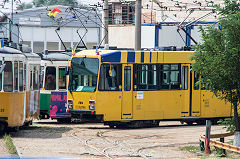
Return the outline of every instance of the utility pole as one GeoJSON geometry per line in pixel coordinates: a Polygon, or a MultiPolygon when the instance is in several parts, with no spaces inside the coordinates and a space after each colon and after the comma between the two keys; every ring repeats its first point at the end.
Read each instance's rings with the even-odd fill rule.
{"type": "Polygon", "coordinates": [[[102,19],[103,23],[103,32],[102,30],[103,36],[102,34],[103,40],[103,45],[109,44],[108,37],[108,24],[109,18],[108,13],[109,15],[108,11],[109,13],[108,7],[109,9],[108,4],[108,0],[103,0],[103,12],[102,16],[103,20],[102,19]]]}
{"type": "Polygon", "coordinates": [[[9,42],[12,42],[12,34],[13,20],[13,0],[11,2],[11,20],[9,20],[9,42]]]}
{"type": "Polygon", "coordinates": [[[141,14],[142,0],[136,0],[135,9],[136,13],[135,11],[135,50],[141,50],[141,14]]]}

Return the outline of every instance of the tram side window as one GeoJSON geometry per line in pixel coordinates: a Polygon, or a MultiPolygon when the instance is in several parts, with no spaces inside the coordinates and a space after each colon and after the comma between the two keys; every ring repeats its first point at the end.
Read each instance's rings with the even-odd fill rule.
{"type": "MultiPolygon", "coordinates": [[[[0,72],[0,92],[2,89],[2,72],[0,72]]],[[[0,61],[0,68],[1,70],[2,61],[0,61]]]]}
{"type": "Polygon", "coordinates": [[[24,88],[26,91],[27,87],[26,89],[27,85],[26,86],[27,83],[27,79],[28,81],[27,77],[26,68],[27,70],[26,65],[25,63],[24,66],[24,84],[25,88],[24,88]]]}
{"type": "Polygon", "coordinates": [[[182,69],[182,90],[187,90],[188,88],[188,66],[183,66],[182,69]]]}
{"type": "Polygon", "coordinates": [[[38,80],[38,70],[37,66],[34,66],[33,77],[33,88],[34,90],[38,90],[39,89],[38,84],[39,83],[38,80]]]}
{"type": "Polygon", "coordinates": [[[135,71],[134,80],[134,89],[137,90],[156,90],[158,88],[157,81],[157,65],[155,64],[136,64],[138,65],[134,65],[134,73],[135,71]]]}
{"type": "Polygon", "coordinates": [[[65,68],[59,68],[59,80],[58,78],[59,89],[66,89],[66,81],[65,68]]]}
{"type": "Polygon", "coordinates": [[[12,63],[13,62],[9,61],[4,62],[6,63],[6,65],[4,69],[4,91],[7,92],[12,92],[13,90],[13,72],[12,63]]]}
{"type": "Polygon", "coordinates": [[[44,66],[41,66],[40,69],[39,79],[40,83],[38,84],[40,84],[40,88],[44,87],[43,86],[44,70],[44,66]]]}
{"type": "Polygon", "coordinates": [[[45,86],[45,89],[48,90],[55,90],[56,88],[56,68],[54,67],[47,67],[46,70],[45,86]]]}
{"type": "Polygon", "coordinates": [[[14,85],[15,83],[14,90],[17,91],[18,91],[18,63],[16,60],[14,63],[14,85]]]}
{"type": "Polygon", "coordinates": [[[101,67],[100,72],[99,89],[101,91],[121,91],[122,89],[122,65],[120,64],[102,64],[101,67]]]}
{"type": "Polygon", "coordinates": [[[160,75],[161,80],[161,84],[160,89],[168,89],[173,90],[180,89],[180,75],[179,77],[180,68],[178,64],[165,64],[161,65],[161,77],[160,75]]]}
{"type": "Polygon", "coordinates": [[[131,67],[129,66],[125,66],[124,69],[124,90],[126,91],[130,91],[131,89],[131,67]]]}
{"type": "Polygon", "coordinates": [[[24,81],[23,80],[24,76],[23,71],[23,64],[21,61],[19,64],[19,91],[23,91],[23,85],[24,81]]]}
{"type": "Polygon", "coordinates": [[[30,65],[30,83],[29,81],[30,85],[30,90],[33,90],[33,77],[32,79],[33,75],[33,69],[32,71],[33,67],[34,66],[30,65]]]}
{"type": "Polygon", "coordinates": [[[198,83],[199,79],[199,74],[198,74],[194,72],[194,90],[199,90],[199,81],[198,83]]]}

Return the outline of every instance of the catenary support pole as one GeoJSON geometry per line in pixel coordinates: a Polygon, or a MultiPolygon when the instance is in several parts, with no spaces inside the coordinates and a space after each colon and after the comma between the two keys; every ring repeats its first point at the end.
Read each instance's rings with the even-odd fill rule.
{"type": "Polygon", "coordinates": [[[206,125],[205,140],[205,148],[204,155],[207,155],[211,153],[210,148],[210,138],[211,124],[212,124],[211,120],[206,120],[206,125]]]}
{"type": "Polygon", "coordinates": [[[108,7],[109,9],[108,4],[108,0],[103,0],[103,15],[102,13],[103,21],[102,19],[103,23],[103,29],[102,33],[103,33],[102,37],[104,38],[103,43],[103,45],[108,44],[109,44],[108,35],[108,23],[109,19],[108,12],[109,12],[108,7]]]}
{"type": "Polygon", "coordinates": [[[141,14],[142,0],[136,0],[135,9],[135,50],[141,50],[141,14]]]}

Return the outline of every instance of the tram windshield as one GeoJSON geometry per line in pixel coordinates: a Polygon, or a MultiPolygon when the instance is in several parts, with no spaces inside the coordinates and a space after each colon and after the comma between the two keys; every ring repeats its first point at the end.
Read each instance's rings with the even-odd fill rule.
{"type": "Polygon", "coordinates": [[[97,80],[99,64],[99,60],[95,58],[73,58],[71,64],[70,74],[69,79],[70,77],[69,84],[69,91],[84,92],[94,92],[96,89],[97,84],[97,80]]]}

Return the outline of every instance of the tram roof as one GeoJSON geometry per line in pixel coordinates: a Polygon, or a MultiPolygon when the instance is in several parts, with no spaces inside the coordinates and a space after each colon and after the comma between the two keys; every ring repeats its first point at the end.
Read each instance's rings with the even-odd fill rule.
{"type": "Polygon", "coordinates": [[[67,52],[61,52],[57,53],[50,53],[46,55],[47,54],[42,54],[41,56],[42,60],[47,60],[62,61],[66,61],[70,59],[72,54],[73,53],[67,52]]]}
{"type": "Polygon", "coordinates": [[[84,56],[100,56],[101,58],[101,62],[107,62],[126,63],[149,63],[168,62],[191,62],[189,58],[189,55],[193,53],[193,51],[144,51],[124,50],[98,50],[98,54],[97,55],[96,50],[84,50],[79,52],[75,55],[84,56]]]}
{"type": "Polygon", "coordinates": [[[19,50],[9,47],[4,46],[3,48],[0,48],[0,53],[14,54],[21,54],[23,53],[19,50]]]}
{"type": "Polygon", "coordinates": [[[24,53],[24,55],[28,58],[39,58],[40,60],[40,56],[38,54],[34,53],[24,53]]]}

